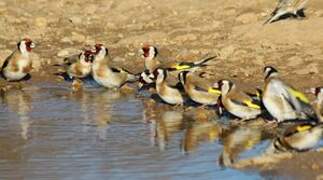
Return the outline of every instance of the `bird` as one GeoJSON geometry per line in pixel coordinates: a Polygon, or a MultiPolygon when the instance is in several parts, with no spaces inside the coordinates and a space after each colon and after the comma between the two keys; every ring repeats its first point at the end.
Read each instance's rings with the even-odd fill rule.
{"type": "Polygon", "coordinates": [[[138,83],[139,90],[154,88],[155,86],[155,79],[156,79],[153,73],[149,73],[149,71],[148,70],[144,70],[141,74],[140,72],[138,83]]]}
{"type": "Polygon", "coordinates": [[[173,105],[183,105],[184,103],[184,98],[181,92],[176,86],[172,86],[168,84],[166,80],[167,76],[167,71],[168,70],[159,68],[155,70],[154,75],[155,73],[157,78],[156,81],[156,89],[157,93],[162,100],[168,104],[173,105]]]}
{"type": "Polygon", "coordinates": [[[279,123],[286,121],[290,121],[302,119],[313,119],[313,121],[317,121],[317,118],[313,109],[307,97],[301,92],[279,79],[279,73],[274,67],[270,66],[266,66],[264,69],[265,83],[263,91],[262,100],[264,106],[271,116],[279,123]]]}
{"type": "Polygon", "coordinates": [[[144,60],[144,65],[145,69],[143,73],[142,72],[142,77],[140,85],[145,84],[150,85],[148,84],[152,83],[147,77],[151,78],[149,79],[155,78],[153,74],[153,73],[157,68],[161,68],[166,69],[170,72],[178,72],[186,70],[190,71],[194,71],[198,68],[207,66],[207,62],[208,62],[216,57],[216,56],[209,57],[207,58],[203,58],[200,60],[193,62],[176,62],[171,64],[167,63],[161,63],[158,59],[157,55],[159,54],[157,48],[154,46],[149,45],[145,45],[140,49],[140,53],[144,60]]]}
{"type": "Polygon", "coordinates": [[[161,63],[157,58],[158,53],[159,53],[156,47],[148,45],[144,45],[140,50],[140,55],[143,57],[144,61],[144,67],[146,71],[147,69],[149,73],[153,73],[156,69],[160,67],[161,63]]]}
{"type": "Polygon", "coordinates": [[[217,57],[215,56],[209,57],[193,62],[177,62],[170,64],[164,63],[166,64],[161,63],[158,59],[157,56],[159,53],[156,47],[154,46],[149,45],[145,45],[140,49],[140,53],[141,55],[144,59],[145,70],[148,70],[151,74],[155,69],[160,68],[164,68],[168,70],[169,71],[177,71],[190,70],[194,70],[194,69],[207,66],[207,62],[217,57]]]}
{"type": "Polygon", "coordinates": [[[312,88],[311,91],[316,97],[315,104],[315,108],[316,114],[319,119],[320,122],[323,122],[323,87],[315,87],[317,88],[312,88]]]}
{"type": "Polygon", "coordinates": [[[260,104],[256,104],[256,103],[252,98],[242,91],[240,91],[232,81],[228,80],[220,80],[219,82],[218,80],[218,85],[221,91],[221,105],[231,114],[241,119],[242,121],[256,118],[262,113],[260,104]]]}
{"type": "Polygon", "coordinates": [[[89,51],[85,51],[81,53],[80,53],[79,57],[79,61],[70,65],[67,72],[70,78],[84,78],[89,75],[90,75],[92,67],[93,59],[94,61],[94,56],[93,52],[89,51]]]}
{"type": "Polygon", "coordinates": [[[96,48],[95,57],[92,66],[92,75],[95,81],[102,86],[108,88],[113,89],[117,89],[121,87],[125,84],[129,82],[134,82],[138,79],[136,75],[122,68],[114,67],[113,68],[110,64],[110,59],[108,56],[108,49],[102,44],[96,44],[95,47],[96,48]]]}
{"type": "Polygon", "coordinates": [[[204,105],[216,105],[218,101],[218,97],[220,96],[221,92],[221,91],[211,88],[213,87],[205,88],[204,88],[195,84],[192,80],[194,74],[188,71],[183,71],[179,73],[178,78],[179,80],[182,84],[186,93],[190,98],[192,100],[197,103],[204,105]]]}
{"type": "MultiPolygon", "coordinates": [[[[79,57],[80,53],[76,53],[64,58],[63,60],[63,64],[66,65],[70,65],[79,61],[79,57]]],[[[93,48],[95,48],[91,45],[85,45],[82,50],[81,52],[86,51],[93,51],[93,48]]],[[[60,64],[55,64],[56,67],[57,65],[60,66],[60,64]]]]}
{"type": "Polygon", "coordinates": [[[32,61],[29,56],[30,52],[36,47],[35,43],[30,39],[29,38],[25,38],[23,39],[17,43],[17,49],[10,55],[6,58],[1,68],[1,73],[4,79],[8,81],[18,81],[26,79],[27,79],[31,76],[29,74],[32,69],[32,61]]]}
{"type": "Polygon", "coordinates": [[[83,79],[89,77],[91,73],[93,60],[94,60],[94,52],[93,52],[89,50],[83,50],[78,56],[78,60],[74,61],[74,62],[62,64],[65,66],[66,70],[63,72],[59,72],[54,74],[62,77],[66,80],[83,79]]]}
{"type": "Polygon", "coordinates": [[[289,152],[301,152],[308,151],[315,147],[321,139],[323,131],[323,123],[313,123],[313,121],[309,121],[307,122],[297,123],[286,128],[283,133],[274,139],[269,146],[266,151],[268,153],[289,152]]]}
{"type": "Polygon", "coordinates": [[[272,13],[270,14],[270,18],[269,18],[263,23],[265,24],[269,24],[283,19],[292,18],[298,18],[296,19],[304,18],[305,16],[305,11],[304,13],[305,7],[306,5],[309,0],[278,0],[277,6],[276,7],[272,13]]]}

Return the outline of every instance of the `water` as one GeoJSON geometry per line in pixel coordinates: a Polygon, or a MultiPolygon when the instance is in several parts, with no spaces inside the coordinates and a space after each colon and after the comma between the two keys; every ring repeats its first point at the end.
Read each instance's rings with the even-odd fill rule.
{"type": "Polygon", "coordinates": [[[217,178],[238,179],[261,179],[260,175],[256,172],[243,172],[226,168],[221,168],[218,164],[218,157],[222,150],[222,145],[216,138],[216,124],[208,124],[204,126],[204,122],[198,123],[199,126],[188,125],[181,112],[168,111],[160,116],[147,120],[148,116],[153,116],[153,111],[144,111],[143,100],[132,95],[126,95],[119,92],[112,92],[100,89],[92,89],[78,93],[71,93],[69,89],[57,86],[40,84],[21,90],[11,90],[2,95],[0,107],[0,179],[133,179],[213,179],[217,178]],[[169,116],[174,118],[169,120],[169,116]]]}

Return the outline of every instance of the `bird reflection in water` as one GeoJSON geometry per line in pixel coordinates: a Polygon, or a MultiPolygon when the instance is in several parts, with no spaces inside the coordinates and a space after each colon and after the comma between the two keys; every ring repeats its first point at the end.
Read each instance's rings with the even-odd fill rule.
{"type": "Polygon", "coordinates": [[[181,132],[184,128],[183,116],[183,112],[170,110],[168,111],[164,111],[159,114],[158,119],[156,122],[155,133],[155,140],[157,143],[160,150],[165,150],[166,147],[168,142],[169,142],[172,135],[178,132],[181,132]]]}
{"type": "Polygon", "coordinates": [[[155,103],[154,100],[146,100],[144,101],[143,102],[143,115],[142,113],[144,123],[146,123],[149,125],[150,137],[150,141],[151,145],[155,146],[156,128],[156,121],[158,118],[158,107],[155,103]]]}
{"type": "Polygon", "coordinates": [[[223,149],[222,153],[219,158],[219,162],[221,166],[230,167],[235,161],[239,156],[242,153],[253,148],[253,147],[261,141],[262,137],[262,132],[261,134],[262,129],[255,125],[255,126],[251,124],[245,124],[245,125],[237,127],[232,127],[227,130],[223,132],[223,136],[222,141],[223,145],[223,149]]]}
{"type": "Polygon", "coordinates": [[[80,109],[83,122],[84,125],[83,132],[88,132],[91,128],[92,127],[96,127],[96,131],[99,139],[101,140],[105,140],[106,138],[107,130],[111,121],[111,111],[112,106],[111,104],[111,100],[116,99],[121,97],[121,93],[117,91],[99,91],[101,92],[93,91],[86,91],[82,90],[82,91],[73,92],[72,97],[78,100],[80,104],[80,109]]]}
{"type": "Polygon", "coordinates": [[[222,128],[220,124],[214,120],[214,116],[213,112],[205,109],[196,109],[191,116],[185,116],[188,117],[192,117],[185,132],[181,147],[183,152],[186,153],[193,151],[197,149],[200,143],[205,142],[213,142],[217,140],[220,136],[222,132],[222,128]]]}
{"type": "Polygon", "coordinates": [[[145,100],[143,103],[144,108],[143,113],[143,118],[144,122],[149,124],[150,134],[150,140],[152,145],[154,146],[158,146],[160,150],[165,150],[167,145],[170,140],[172,135],[178,132],[181,132],[184,128],[184,118],[183,111],[181,110],[176,110],[174,107],[173,109],[168,106],[165,106],[157,104],[152,100],[145,100]]]}
{"type": "Polygon", "coordinates": [[[29,131],[32,121],[31,123],[30,117],[30,113],[32,109],[32,104],[31,100],[32,100],[31,96],[26,92],[22,90],[18,89],[9,89],[11,90],[5,92],[1,92],[2,100],[3,98],[3,103],[8,106],[9,110],[14,112],[18,115],[20,127],[21,127],[21,136],[24,140],[28,139],[30,135],[29,131]]]}

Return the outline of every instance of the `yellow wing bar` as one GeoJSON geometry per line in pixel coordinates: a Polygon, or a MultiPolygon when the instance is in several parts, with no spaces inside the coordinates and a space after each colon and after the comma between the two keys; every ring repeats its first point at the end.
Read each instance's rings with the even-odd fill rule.
{"type": "Polygon", "coordinates": [[[303,132],[308,130],[312,127],[309,125],[304,125],[302,126],[297,126],[297,128],[296,128],[298,132],[303,132]]]}
{"type": "Polygon", "coordinates": [[[260,109],[262,108],[258,105],[251,102],[253,101],[247,100],[243,101],[243,103],[247,105],[249,107],[255,109],[260,109]]]}
{"type": "Polygon", "coordinates": [[[208,89],[208,93],[216,95],[221,95],[221,91],[215,88],[211,87],[209,88],[208,89]]]}
{"type": "Polygon", "coordinates": [[[308,105],[309,101],[306,96],[302,93],[298,91],[291,88],[288,89],[289,93],[290,93],[294,96],[298,98],[305,103],[307,103],[308,105]]]}
{"type": "Polygon", "coordinates": [[[192,68],[192,67],[188,65],[182,65],[184,64],[180,65],[182,64],[176,64],[171,67],[177,70],[183,70],[192,68]]]}

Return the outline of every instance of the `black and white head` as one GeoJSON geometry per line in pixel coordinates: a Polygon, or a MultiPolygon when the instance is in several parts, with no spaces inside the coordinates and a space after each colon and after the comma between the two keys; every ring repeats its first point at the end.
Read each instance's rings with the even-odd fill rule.
{"type": "Polygon", "coordinates": [[[312,92],[318,99],[318,97],[322,97],[323,99],[323,87],[317,87],[315,88],[311,88],[310,92],[311,90],[311,94],[312,92]]]}
{"type": "Polygon", "coordinates": [[[17,46],[20,52],[24,54],[27,53],[31,52],[33,48],[37,47],[36,46],[35,43],[33,43],[31,39],[27,38],[22,39],[19,43],[18,41],[17,46]]]}
{"type": "Polygon", "coordinates": [[[154,84],[156,79],[154,74],[149,72],[149,70],[146,70],[140,74],[138,86],[140,90],[141,89],[145,86],[153,85],[154,84]]]}
{"type": "Polygon", "coordinates": [[[139,81],[140,81],[145,84],[149,84],[154,83],[155,79],[155,75],[153,73],[149,73],[149,72],[150,71],[146,70],[140,74],[140,76],[139,81]]]}
{"type": "Polygon", "coordinates": [[[267,79],[271,77],[277,76],[278,74],[278,72],[274,67],[270,66],[266,66],[266,68],[265,66],[263,71],[264,73],[265,79],[267,79]]]}
{"type": "Polygon", "coordinates": [[[230,92],[234,87],[235,89],[235,86],[233,82],[229,80],[221,80],[216,84],[218,84],[220,91],[221,89],[221,94],[224,95],[225,95],[230,92]]]}
{"type": "Polygon", "coordinates": [[[140,53],[140,55],[145,59],[152,59],[156,57],[158,55],[158,51],[156,47],[149,45],[145,45],[141,48],[140,53]]]}
{"type": "Polygon", "coordinates": [[[95,44],[95,53],[97,57],[102,57],[102,58],[108,55],[109,53],[107,48],[102,44],[95,44]]]}
{"type": "Polygon", "coordinates": [[[90,64],[92,63],[94,59],[94,55],[95,55],[92,51],[88,50],[84,50],[86,51],[81,52],[79,56],[80,62],[84,64],[90,64]]]}

